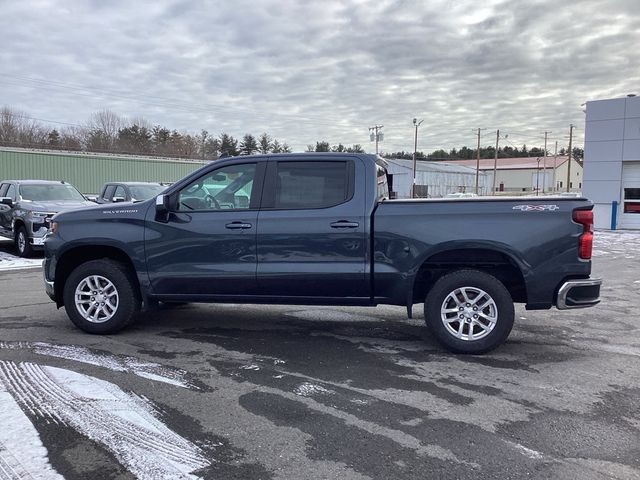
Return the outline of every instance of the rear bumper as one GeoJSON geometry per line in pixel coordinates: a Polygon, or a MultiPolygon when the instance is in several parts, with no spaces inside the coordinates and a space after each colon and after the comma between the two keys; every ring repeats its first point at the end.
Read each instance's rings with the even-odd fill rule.
{"type": "Polygon", "coordinates": [[[558,309],[563,310],[568,309],[585,308],[593,306],[600,302],[600,288],[602,283],[602,279],[580,279],[576,280],[570,280],[563,283],[558,290],[556,305],[558,309]]]}

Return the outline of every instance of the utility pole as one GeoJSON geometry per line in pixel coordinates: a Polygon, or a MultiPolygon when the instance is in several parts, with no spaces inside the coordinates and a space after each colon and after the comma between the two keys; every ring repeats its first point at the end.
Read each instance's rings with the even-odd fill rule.
{"type": "Polygon", "coordinates": [[[499,141],[499,137],[500,133],[499,129],[497,129],[496,134],[496,142],[494,160],[493,178],[492,187],[492,191],[491,195],[495,195],[496,187],[497,164],[498,155],[499,141]]]}
{"type": "Polygon", "coordinates": [[[480,156],[480,140],[481,130],[479,127],[477,130],[477,161],[476,168],[475,187],[475,191],[476,195],[478,195],[479,189],[479,178],[480,156]]]}
{"type": "Polygon", "coordinates": [[[557,165],[557,159],[558,141],[555,141],[554,159],[553,174],[553,183],[552,190],[554,194],[557,189],[556,171],[557,165]]]}
{"type": "Polygon", "coordinates": [[[574,128],[573,124],[570,124],[569,146],[568,157],[567,179],[566,192],[570,192],[571,167],[572,151],[572,142],[573,128],[574,128]]]}
{"type": "Polygon", "coordinates": [[[413,118],[413,122],[415,129],[414,143],[413,166],[413,180],[411,194],[411,198],[415,198],[416,194],[415,189],[416,191],[416,181],[417,159],[417,148],[418,128],[423,122],[424,120],[417,121],[417,118],[413,118]]]}
{"type": "Polygon", "coordinates": [[[545,131],[544,134],[545,135],[544,139],[543,170],[542,192],[544,195],[546,183],[546,168],[547,146],[547,142],[548,134],[553,132],[547,131],[545,131]]]}
{"type": "Polygon", "coordinates": [[[384,136],[381,130],[383,127],[383,125],[376,125],[372,127],[369,127],[370,135],[370,141],[375,141],[375,149],[376,155],[378,154],[379,150],[378,146],[379,142],[383,140],[383,136],[384,136]]]}

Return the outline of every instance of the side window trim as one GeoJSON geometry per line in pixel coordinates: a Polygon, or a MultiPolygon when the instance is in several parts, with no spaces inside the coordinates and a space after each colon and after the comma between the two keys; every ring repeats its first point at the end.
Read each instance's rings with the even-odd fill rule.
{"type": "Polygon", "coordinates": [[[263,192],[262,210],[280,211],[301,210],[319,210],[333,208],[347,203],[353,200],[355,192],[355,162],[353,158],[348,157],[323,160],[310,160],[299,157],[285,160],[273,160],[268,163],[263,192]],[[275,208],[276,194],[276,188],[279,163],[289,163],[292,162],[299,163],[336,162],[346,163],[347,167],[347,194],[345,200],[334,205],[318,207],[280,208],[275,208]]]}

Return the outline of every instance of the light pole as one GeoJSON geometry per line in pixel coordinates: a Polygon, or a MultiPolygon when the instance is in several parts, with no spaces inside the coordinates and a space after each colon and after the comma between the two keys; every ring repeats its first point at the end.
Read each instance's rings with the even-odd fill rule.
{"type": "Polygon", "coordinates": [[[417,148],[418,128],[423,122],[424,120],[417,121],[417,118],[413,118],[413,124],[415,128],[414,144],[413,165],[413,179],[411,195],[412,198],[415,198],[416,182],[416,178],[417,156],[417,148]]]}

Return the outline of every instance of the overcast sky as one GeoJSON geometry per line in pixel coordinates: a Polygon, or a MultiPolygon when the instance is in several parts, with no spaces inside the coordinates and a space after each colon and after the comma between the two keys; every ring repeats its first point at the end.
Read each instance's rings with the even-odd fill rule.
{"type": "Polygon", "coordinates": [[[69,123],[84,123],[92,112],[106,107],[126,117],[141,117],[179,130],[258,134],[265,130],[299,151],[317,140],[348,144],[359,143],[372,152],[367,128],[377,123],[384,125],[383,151],[413,150],[412,118],[425,119],[419,135],[419,148],[426,151],[475,144],[475,129],[482,127],[482,145],[494,144],[496,127],[509,136],[502,144],[542,146],[544,130],[553,131],[549,138],[566,145],[570,122],[575,124],[578,144],[582,142],[584,119],[581,105],[586,101],[640,93],[640,17],[637,0],[575,0],[570,2],[523,0],[334,1],[246,0],[222,1],[0,0],[0,105],[10,105],[35,117],[69,123]]]}

